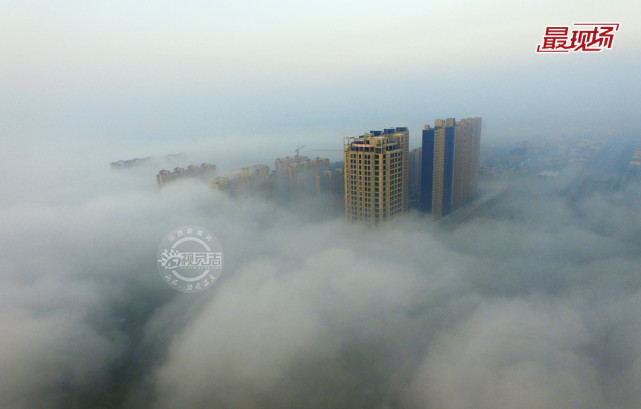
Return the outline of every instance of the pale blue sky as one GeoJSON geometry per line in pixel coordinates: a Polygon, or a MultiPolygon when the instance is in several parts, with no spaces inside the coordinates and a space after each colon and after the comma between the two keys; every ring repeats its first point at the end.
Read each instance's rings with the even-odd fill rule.
{"type": "Polygon", "coordinates": [[[341,137],[388,126],[408,125],[416,144],[421,126],[440,117],[483,116],[486,125],[485,136],[508,139],[605,127],[623,130],[638,126],[641,41],[641,3],[626,0],[541,2],[403,1],[136,1],[4,1],[0,5],[0,137],[9,149],[24,150],[30,141],[55,139],[63,148],[85,143],[116,155],[142,155],[150,144],[160,150],[171,150],[194,141],[218,141],[226,135],[258,146],[272,140],[286,146],[323,139],[340,147],[341,137]],[[596,54],[539,55],[534,52],[548,25],[570,25],[576,22],[621,22],[612,49],[596,54]]]}

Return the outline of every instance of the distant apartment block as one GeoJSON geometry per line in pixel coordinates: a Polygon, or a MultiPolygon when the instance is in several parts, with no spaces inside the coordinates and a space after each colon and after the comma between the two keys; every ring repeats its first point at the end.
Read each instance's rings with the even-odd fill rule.
{"type": "Polygon", "coordinates": [[[413,149],[409,152],[409,198],[411,204],[418,202],[420,194],[421,182],[421,174],[422,152],[422,148],[421,147],[413,149]]]}
{"type": "Polygon", "coordinates": [[[287,181],[290,194],[309,194],[316,193],[316,176],[330,169],[329,159],[324,158],[315,158],[317,159],[306,160],[289,165],[287,169],[287,181]]]}
{"type": "Polygon", "coordinates": [[[528,149],[524,146],[522,147],[518,147],[510,150],[508,158],[508,165],[510,169],[516,172],[522,171],[526,168],[526,164],[528,149]]]}
{"type": "Polygon", "coordinates": [[[152,157],[147,157],[145,158],[135,158],[128,160],[120,160],[115,162],[111,162],[110,165],[112,169],[122,169],[129,168],[140,165],[152,159],[152,157]]]}
{"type": "Polygon", "coordinates": [[[274,173],[270,172],[268,166],[262,165],[255,165],[255,166],[243,168],[239,170],[233,171],[230,175],[223,177],[216,177],[211,184],[212,189],[225,192],[233,196],[243,196],[260,195],[268,197],[274,194],[275,177],[274,173]]]}
{"type": "Polygon", "coordinates": [[[452,211],[470,201],[475,195],[477,184],[480,150],[481,118],[471,118],[460,120],[458,125],[453,117],[443,120],[436,120],[433,127],[426,125],[422,135],[421,184],[420,207],[423,211],[430,213],[437,218],[450,214],[452,211]]]}
{"type": "Polygon", "coordinates": [[[157,182],[159,187],[164,187],[167,183],[187,177],[193,177],[204,178],[212,176],[216,169],[216,165],[212,164],[204,163],[199,166],[189,165],[186,169],[181,167],[176,167],[173,171],[165,170],[161,170],[156,176],[157,182]]]}
{"type": "Polygon", "coordinates": [[[275,159],[275,172],[278,189],[281,194],[292,196],[301,195],[311,195],[318,192],[316,181],[316,177],[331,169],[329,159],[325,158],[321,158],[309,159],[307,156],[297,155],[293,157],[279,158],[275,159]]]}
{"type": "Polygon", "coordinates": [[[315,175],[316,189],[317,195],[334,197],[333,196],[344,196],[344,173],[342,168],[337,168],[333,170],[327,170],[321,173],[315,175]]]}
{"type": "Polygon", "coordinates": [[[289,165],[299,163],[310,159],[306,156],[297,154],[297,155],[290,157],[288,156],[284,158],[277,158],[274,162],[274,167],[276,176],[281,177],[286,177],[288,173],[288,169],[289,165]]]}
{"type": "Polygon", "coordinates": [[[399,127],[376,131],[371,131],[358,137],[344,137],[344,160],[345,212],[348,220],[363,222],[368,225],[375,225],[389,220],[408,211],[409,171],[408,159],[409,133],[406,127],[399,127]]]}

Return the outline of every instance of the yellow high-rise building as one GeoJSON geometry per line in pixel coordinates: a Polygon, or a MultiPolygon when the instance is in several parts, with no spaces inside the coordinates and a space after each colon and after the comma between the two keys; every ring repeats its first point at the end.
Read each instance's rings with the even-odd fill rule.
{"type": "Polygon", "coordinates": [[[357,138],[349,137],[344,137],[344,148],[345,206],[346,215],[349,221],[362,221],[369,225],[376,225],[408,211],[409,207],[408,195],[409,187],[409,167],[408,163],[409,133],[406,127],[398,127],[394,129],[386,129],[382,131],[371,131],[357,138]]]}

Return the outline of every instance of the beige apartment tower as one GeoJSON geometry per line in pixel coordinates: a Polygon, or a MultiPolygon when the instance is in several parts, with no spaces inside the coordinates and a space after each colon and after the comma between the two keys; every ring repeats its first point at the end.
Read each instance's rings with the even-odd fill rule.
{"type": "Polygon", "coordinates": [[[477,188],[478,173],[480,152],[481,118],[467,118],[456,122],[455,131],[454,165],[453,184],[453,196],[452,201],[454,209],[458,208],[474,198],[477,188]]]}
{"type": "Polygon", "coordinates": [[[419,204],[421,209],[436,218],[446,216],[473,199],[476,195],[480,149],[481,118],[470,118],[462,119],[457,123],[454,118],[448,118],[444,120],[436,120],[433,128],[426,124],[422,134],[421,185],[421,192],[419,204]]]}
{"type": "Polygon", "coordinates": [[[274,174],[269,172],[269,168],[264,165],[256,165],[254,166],[240,169],[232,172],[229,176],[221,177],[216,177],[211,184],[212,189],[226,192],[232,195],[240,196],[263,195],[267,197],[271,196],[274,192],[274,174]]]}
{"type": "Polygon", "coordinates": [[[408,195],[409,189],[409,167],[408,163],[409,133],[406,127],[398,127],[394,129],[386,129],[382,131],[371,131],[359,137],[344,137],[344,152],[345,208],[347,220],[363,222],[368,225],[376,225],[389,220],[408,211],[409,207],[408,195]]]}

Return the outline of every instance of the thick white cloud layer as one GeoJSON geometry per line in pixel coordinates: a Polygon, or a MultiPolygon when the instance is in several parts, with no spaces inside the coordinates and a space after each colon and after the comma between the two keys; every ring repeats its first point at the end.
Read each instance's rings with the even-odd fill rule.
{"type": "Polygon", "coordinates": [[[635,186],[616,194],[590,196],[571,203],[562,194],[564,186],[537,180],[509,189],[490,210],[464,224],[442,228],[414,213],[388,229],[366,229],[322,216],[322,204],[307,203],[287,208],[256,199],[236,200],[212,192],[203,184],[189,180],[158,191],[144,176],[146,168],[131,171],[86,173],[66,196],[26,203],[9,203],[1,209],[0,264],[0,318],[4,332],[0,340],[0,407],[13,408],[119,407],[180,408],[351,407],[455,409],[476,408],[636,408],[641,397],[638,386],[641,381],[641,279],[639,275],[641,220],[632,200],[639,197],[635,186]],[[225,274],[214,288],[194,296],[175,292],[165,285],[155,269],[156,249],[162,237],[174,227],[197,223],[217,234],[225,253],[225,274]]]}

